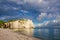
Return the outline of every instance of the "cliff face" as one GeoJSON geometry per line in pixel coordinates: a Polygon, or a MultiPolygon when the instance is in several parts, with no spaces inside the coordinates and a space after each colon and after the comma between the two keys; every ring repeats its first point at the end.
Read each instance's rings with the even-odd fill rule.
{"type": "Polygon", "coordinates": [[[32,20],[19,20],[15,21],[6,23],[6,25],[10,25],[7,27],[14,28],[34,28],[34,24],[33,24],[32,20]]]}

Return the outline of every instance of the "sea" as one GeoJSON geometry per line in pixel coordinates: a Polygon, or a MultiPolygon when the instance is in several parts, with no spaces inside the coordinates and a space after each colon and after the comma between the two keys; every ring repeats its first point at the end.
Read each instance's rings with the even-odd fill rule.
{"type": "Polygon", "coordinates": [[[51,28],[52,29],[47,28],[43,29],[45,28],[32,28],[30,29],[20,29],[17,31],[16,32],[20,34],[24,34],[25,35],[30,36],[44,40],[60,40],[60,29],[56,29],[55,27],[55,29],[51,28]]]}

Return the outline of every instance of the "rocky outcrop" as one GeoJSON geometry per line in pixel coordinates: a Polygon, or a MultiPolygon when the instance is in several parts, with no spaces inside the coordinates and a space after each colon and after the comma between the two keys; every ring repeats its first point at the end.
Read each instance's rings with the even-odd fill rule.
{"type": "Polygon", "coordinates": [[[6,25],[10,28],[34,28],[34,24],[33,24],[32,20],[27,19],[29,20],[20,20],[9,22],[6,23],[6,25]]]}

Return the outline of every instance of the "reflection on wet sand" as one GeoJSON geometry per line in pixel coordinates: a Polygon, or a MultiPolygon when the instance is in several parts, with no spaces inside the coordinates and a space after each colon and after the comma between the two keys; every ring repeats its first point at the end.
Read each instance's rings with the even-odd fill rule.
{"type": "Polygon", "coordinates": [[[15,31],[22,34],[30,36],[33,36],[34,32],[34,29],[33,28],[29,29],[30,28],[25,28],[23,29],[12,29],[15,31]]]}
{"type": "Polygon", "coordinates": [[[23,28],[25,29],[14,29],[16,32],[20,34],[20,33],[28,36],[32,36],[40,39],[47,40],[60,40],[60,29],[36,29],[30,28],[32,29],[23,28]]]}

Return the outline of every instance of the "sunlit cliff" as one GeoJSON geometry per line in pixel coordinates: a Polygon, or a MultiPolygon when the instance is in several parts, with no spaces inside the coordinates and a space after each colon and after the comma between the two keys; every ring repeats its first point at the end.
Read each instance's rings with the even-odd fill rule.
{"type": "Polygon", "coordinates": [[[33,24],[32,20],[27,19],[29,20],[23,20],[25,19],[21,20],[12,21],[5,23],[7,27],[12,28],[34,28],[34,24],[33,24]]]}

